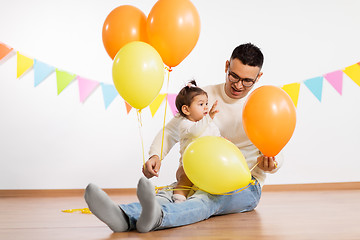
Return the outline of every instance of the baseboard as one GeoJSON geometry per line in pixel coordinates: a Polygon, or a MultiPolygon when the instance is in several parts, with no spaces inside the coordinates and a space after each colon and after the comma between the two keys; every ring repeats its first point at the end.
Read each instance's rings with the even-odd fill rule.
{"type": "MultiPolygon", "coordinates": [[[[21,189],[13,189],[9,190],[0,190],[0,197],[74,197],[83,196],[84,194],[84,189],[25,189],[27,190],[21,189]]],[[[124,188],[120,189],[103,189],[107,194],[112,195],[135,195],[136,193],[136,189],[134,188],[124,188]]]]}
{"type": "MultiPolygon", "coordinates": [[[[265,185],[263,188],[263,192],[289,191],[319,191],[342,190],[360,190],[360,182],[340,182],[338,183],[320,183],[298,184],[265,185]]],[[[42,189],[16,190],[10,189],[12,190],[0,190],[0,197],[72,197],[83,196],[84,192],[84,189],[42,189]]],[[[110,195],[136,195],[136,188],[123,188],[121,189],[102,189],[110,195]]]]}
{"type": "Polygon", "coordinates": [[[267,185],[263,186],[263,191],[273,192],[276,191],[316,191],[337,190],[360,190],[360,182],[338,182],[334,183],[319,183],[297,184],[287,184],[271,185],[267,185]]]}

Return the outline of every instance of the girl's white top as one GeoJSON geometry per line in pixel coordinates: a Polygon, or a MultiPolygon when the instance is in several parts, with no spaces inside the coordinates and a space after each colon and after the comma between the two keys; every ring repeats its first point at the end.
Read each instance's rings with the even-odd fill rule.
{"type": "Polygon", "coordinates": [[[207,136],[220,136],[220,132],[218,128],[213,121],[209,115],[204,116],[202,119],[196,122],[191,121],[185,117],[184,117],[179,114],[174,118],[179,118],[180,120],[179,126],[180,144],[180,155],[181,153],[180,162],[180,166],[182,166],[182,160],[183,154],[187,146],[194,140],[200,137],[207,136]]]}

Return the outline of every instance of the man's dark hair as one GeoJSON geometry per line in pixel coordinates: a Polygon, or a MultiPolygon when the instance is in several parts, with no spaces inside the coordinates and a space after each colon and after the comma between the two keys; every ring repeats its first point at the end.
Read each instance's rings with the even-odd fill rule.
{"type": "Polygon", "coordinates": [[[244,65],[255,66],[259,67],[261,69],[263,64],[264,58],[264,57],[260,49],[256,46],[250,43],[246,43],[238,46],[234,49],[232,55],[231,54],[231,59],[239,59],[244,65]]]}

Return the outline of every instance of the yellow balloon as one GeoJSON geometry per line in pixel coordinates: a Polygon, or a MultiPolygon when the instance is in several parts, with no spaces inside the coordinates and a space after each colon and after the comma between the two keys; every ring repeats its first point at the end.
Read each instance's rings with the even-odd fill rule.
{"type": "Polygon", "coordinates": [[[120,49],[114,58],[112,71],[114,84],[121,97],[129,104],[133,107],[140,110],[148,106],[156,97],[159,93],[162,87],[164,78],[164,65],[161,57],[155,49],[150,45],[146,43],[138,41],[134,41],[127,44],[120,49]]]}
{"type": "Polygon", "coordinates": [[[222,137],[206,136],[197,139],[187,146],[183,155],[183,166],[187,176],[196,186],[205,191],[212,194],[222,194],[242,188],[248,185],[251,181],[251,174],[244,157],[240,150],[231,142],[222,137]]]}

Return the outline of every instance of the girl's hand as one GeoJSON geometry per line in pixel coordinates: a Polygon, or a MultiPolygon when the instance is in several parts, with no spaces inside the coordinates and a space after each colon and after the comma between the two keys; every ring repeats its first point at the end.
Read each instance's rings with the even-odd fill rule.
{"type": "Polygon", "coordinates": [[[218,103],[217,99],[214,104],[212,106],[209,112],[209,116],[210,116],[212,120],[215,116],[215,115],[220,111],[216,109],[218,103]]]}

